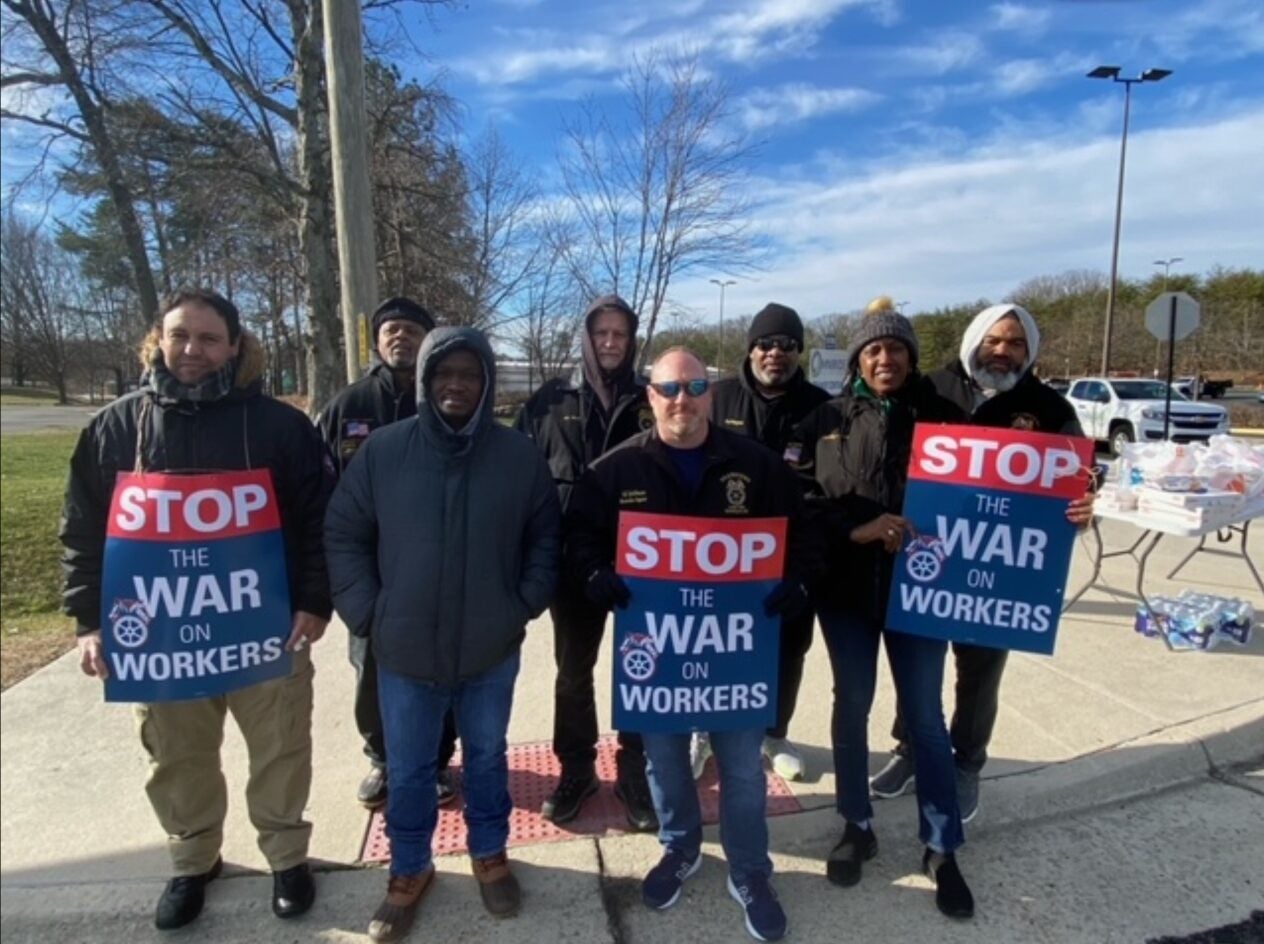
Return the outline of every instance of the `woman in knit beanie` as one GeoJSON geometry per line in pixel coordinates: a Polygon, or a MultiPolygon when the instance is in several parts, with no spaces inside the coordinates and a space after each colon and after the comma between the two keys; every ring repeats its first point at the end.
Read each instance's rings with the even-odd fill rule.
{"type": "Polygon", "coordinates": [[[835,697],[832,728],[837,808],[844,821],[842,836],[828,857],[827,878],[839,887],[859,883],[864,862],[878,853],[868,786],[868,720],[875,690],[879,645],[886,647],[906,727],[912,733],[921,842],[925,845],[922,867],[935,883],[937,908],[953,918],[973,916],[973,897],[954,856],[964,839],[956,789],[956,766],[942,708],[941,693],[947,643],[885,628],[885,613],[894,569],[905,544],[915,536],[901,513],[915,422],[964,422],[964,413],[917,372],[919,348],[912,322],[894,310],[889,298],[878,298],[859,321],[847,353],[850,377],[842,395],[819,407],[799,429],[802,441],[786,451],[815,482],[816,499],[811,504],[829,546],[829,573],[817,591],[818,616],[831,658],[835,697]]]}

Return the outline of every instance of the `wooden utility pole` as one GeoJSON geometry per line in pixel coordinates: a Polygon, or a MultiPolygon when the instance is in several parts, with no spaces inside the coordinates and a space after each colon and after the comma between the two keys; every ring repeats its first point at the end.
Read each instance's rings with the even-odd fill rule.
{"type": "Polygon", "coordinates": [[[378,300],[372,197],[368,166],[360,5],[358,0],[322,0],[325,21],[324,40],[327,71],[333,175],[341,289],[341,307],[348,383],[360,375],[358,319],[369,316],[378,300]]]}

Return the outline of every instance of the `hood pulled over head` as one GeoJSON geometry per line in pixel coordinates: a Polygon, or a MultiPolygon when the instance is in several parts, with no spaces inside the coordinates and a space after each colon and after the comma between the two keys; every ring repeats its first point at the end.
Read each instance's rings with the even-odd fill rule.
{"type": "Polygon", "coordinates": [[[480,427],[493,422],[493,409],[495,402],[495,356],[486,337],[479,329],[466,326],[445,326],[435,328],[426,335],[418,354],[417,386],[416,393],[418,418],[424,423],[441,432],[471,435],[480,427]],[[460,350],[470,351],[481,361],[483,372],[483,387],[479,403],[471,419],[462,430],[453,431],[439,413],[435,404],[429,402],[429,387],[437,366],[447,355],[460,350]]]}
{"type": "Polygon", "coordinates": [[[978,368],[976,356],[981,345],[988,332],[997,322],[1011,315],[1017,318],[1023,329],[1027,348],[1026,360],[1018,372],[1019,377],[1026,374],[1037,360],[1040,346],[1040,332],[1032,315],[1022,306],[1012,303],[1001,303],[985,308],[976,315],[964,332],[959,351],[960,362],[965,371],[973,376],[978,368]]]}
{"type": "Polygon", "coordinates": [[[583,378],[598,396],[607,410],[614,401],[619,385],[627,382],[633,376],[636,353],[636,337],[639,324],[638,317],[629,304],[617,294],[608,294],[595,298],[584,314],[584,328],[581,340],[582,350],[582,360],[581,365],[583,378]],[[615,311],[625,316],[630,338],[627,353],[617,369],[605,371],[600,365],[591,332],[596,316],[605,311],[615,311]]]}

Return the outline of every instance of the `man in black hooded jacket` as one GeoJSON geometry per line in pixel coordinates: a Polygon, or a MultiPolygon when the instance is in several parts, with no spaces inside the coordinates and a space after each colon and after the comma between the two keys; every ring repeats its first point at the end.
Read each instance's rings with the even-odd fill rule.
{"type": "MultiPolygon", "coordinates": [[[[527,401],[516,420],[516,428],[534,439],[547,459],[564,511],[573,486],[595,459],[615,446],[654,425],[643,382],[635,374],[637,315],[617,294],[595,298],[585,314],[580,368],[575,379],[551,379],[527,401]]],[[[559,784],[542,806],[542,815],[558,824],[571,821],[579,814],[583,802],[599,789],[595,766],[598,730],[593,681],[593,672],[606,620],[606,612],[589,601],[577,576],[564,574],[550,612],[553,619],[557,670],[553,747],[562,768],[559,784]]],[[[617,771],[616,796],[624,803],[630,826],[641,831],[658,826],[645,774],[645,758],[640,735],[621,732],[616,760],[617,771]]]]}

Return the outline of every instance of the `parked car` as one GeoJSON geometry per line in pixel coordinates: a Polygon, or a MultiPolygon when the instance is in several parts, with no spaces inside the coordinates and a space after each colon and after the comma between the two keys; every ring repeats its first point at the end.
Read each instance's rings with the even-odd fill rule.
{"type": "Polygon", "coordinates": [[[1233,386],[1233,380],[1214,380],[1203,377],[1188,376],[1179,378],[1173,381],[1173,388],[1179,392],[1188,399],[1193,400],[1204,398],[1218,399],[1223,397],[1226,391],[1233,386]]]}
{"type": "Polygon", "coordinates": [[[1044,383],[1059,393],[1065,396],[1070,386],[1071,382],[1069,379],[1060,377],[1044,378],[1044,383]]]}
{"type": "MultiPolygon", "coordinates": [[[[1076,379],[1066,395],[1088,436],[1109,442],[1111,453],[1119,455],[1128,443],[1136,441],[1158,441],[1163,439],[1165,403],[1168,392],[1167,384],[1157,380],[1108,378],[1093,377],[1076,379]]],[[[1221,406],[1196,403],[1172,390],[1169,438],[1177,442],[1206,441],[1213,434],[1229,432],[1228,412],[1221,406]]]]}

